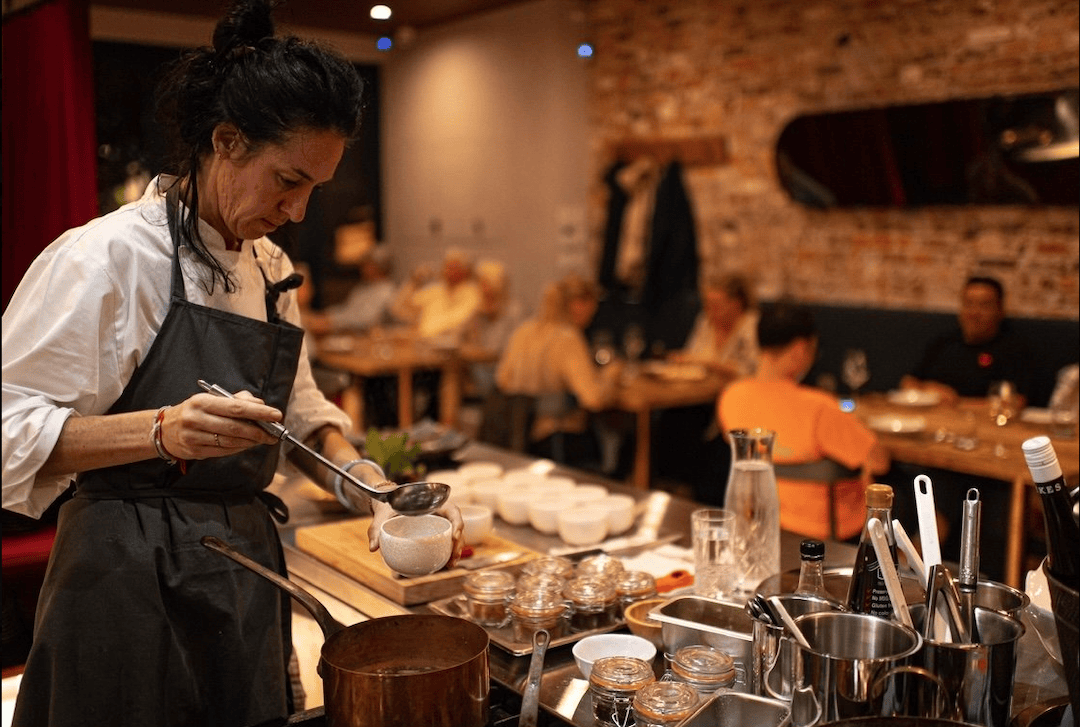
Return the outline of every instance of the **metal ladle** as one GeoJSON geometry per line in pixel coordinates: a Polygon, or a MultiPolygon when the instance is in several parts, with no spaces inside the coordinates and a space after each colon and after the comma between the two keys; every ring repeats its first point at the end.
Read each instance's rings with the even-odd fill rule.
{"type": "MultiPolygon", "coordinates": [[[[280,440],[287,441],[342,478],[342,480],[360,489],[370,497],[389,504],[395,511],[404,515],[420,515],[432,512],[444,503],[450,494],[450,487],[446,484],[430,482],[420,482],[397,485],[390,482],[383,483],[390,486],[380,488],[365,483],[306,445],[294,436],[281,423],[252,420],[247,420],[280,440]]],[[[200,379],[198,385],[209,393],[226,398],[236,398],[233,394],[216,384],[212,384],[200,379]]]]}

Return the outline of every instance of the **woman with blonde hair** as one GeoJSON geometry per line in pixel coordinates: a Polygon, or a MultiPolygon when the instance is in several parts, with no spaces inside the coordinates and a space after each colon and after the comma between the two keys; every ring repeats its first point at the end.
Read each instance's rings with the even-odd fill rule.
{"type": "Polygon", "coordinates": [[[575,275],[570,275],[548,286],[544,293],[538,315],[522,324],[512,335],[496,370],[496,384],[500,393],[511,396],[524,395],[535,399],[535,413],[529,434],[530,449],[537,453],[552,456],[553,437],[559,434],[571,459],[574,450],[583,451],[595,449],[588,427],[588,413],[602,410],[612,401],[621,368],[615,363],[602,368],[596,365],[584,333],[596,312],[598,303],[598,290],[594,282],[575,275]]]}

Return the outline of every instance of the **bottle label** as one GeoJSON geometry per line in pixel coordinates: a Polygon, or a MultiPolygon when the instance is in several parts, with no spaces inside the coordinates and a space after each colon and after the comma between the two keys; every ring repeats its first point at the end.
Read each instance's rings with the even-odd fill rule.
{"type": "Polygon", "coordinates": [[[1046,495],[1061,491],[1064,487],[1063,483],[1060,479],[1045,483],[1036,483],[1036,490],[1041,495],[1046,495]]]}

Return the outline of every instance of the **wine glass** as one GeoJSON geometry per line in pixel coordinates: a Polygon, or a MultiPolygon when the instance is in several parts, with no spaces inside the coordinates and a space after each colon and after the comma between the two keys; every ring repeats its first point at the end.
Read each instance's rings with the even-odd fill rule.
{"type": "Polygon", "coordinates": [[[870,375],[866,353],[861,349],[848,349],[845,353],[841,373],[843,382],[849,387],[853,400],[857,399],[859,389],[868,382],[870,375]]]}
{"type": "Polygon", "coordinates": [[[988,395],[989,415],[997,426],[1004,426],[1016,415],[1018,398],[1014,385],[1008,381],[996,381],[991,384],[988,395]]]}
{"type": "Polygon", "coordinates": [[[611,330],[604,329],[599,329],[594,332],[591,338],[591,346],[593,351],[594,359],[597,365],[604,366],[610,363],[614,358],[614,336],[611,330]]]}

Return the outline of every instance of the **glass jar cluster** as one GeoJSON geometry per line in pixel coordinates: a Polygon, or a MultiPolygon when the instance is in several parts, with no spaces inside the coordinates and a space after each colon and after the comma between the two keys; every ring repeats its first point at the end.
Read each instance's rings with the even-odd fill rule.
{"type": "Polygon", "coordinates": [[[578,564],[559,556],[542,556],[527,563],[517,580],[507,571],[490,570],[471,573],[465,580],[463,588],[469,617],[478,624],[491,627],[513,626],[515,640],[529,641],[536,630],[547,629],[554,639],[561,635],[595,630],[619,624],[626,605],[656,595],[656,579],[647,572],[626,570],[620,559],[603,554],[583,558],[578,564]]]}

